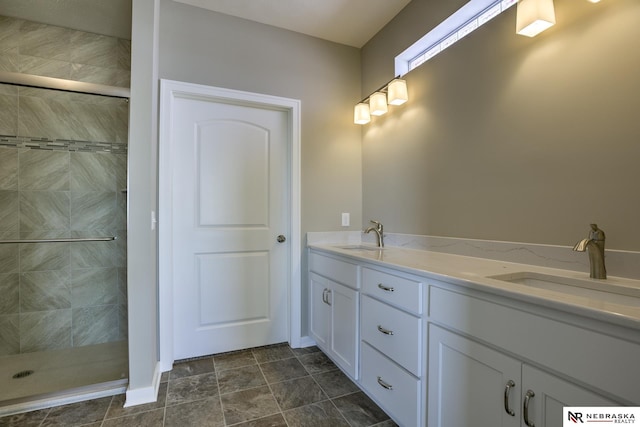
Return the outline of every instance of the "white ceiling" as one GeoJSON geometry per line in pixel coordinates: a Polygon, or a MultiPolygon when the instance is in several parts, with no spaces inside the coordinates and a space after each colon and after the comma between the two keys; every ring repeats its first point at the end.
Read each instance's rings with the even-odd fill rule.
{"type": "MultiPolygon", "coordinates": [[[[411,0],[174,0],[182,3],[286,29],[343,44],[360,48],[391,20],[401,10],[408,4],[411,0]]],[[[130,38],[131,26],[131,0],[0,0],[0,14],[55,25],[124,38],[130,38]]]]}
{"type": "Polygon", "coordinates": [[[179,2],[242,18],[286,29],[331,41],[360,48],[381,29],[399,12],[408,4],[411,0],[174,0],[179,2]]]}

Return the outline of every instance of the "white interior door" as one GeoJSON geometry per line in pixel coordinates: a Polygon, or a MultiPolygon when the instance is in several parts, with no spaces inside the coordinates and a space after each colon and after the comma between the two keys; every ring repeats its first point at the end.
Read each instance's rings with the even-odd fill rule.
{"type": "Polygon", "coordinates": [[[289,228],[287,181],[288,114],[285,110],[248,104],[244,105],[203,97],[178,97],[173,100],[170,137],[171,172],[173,319],[173,359],[181,359],[286,341],[288,337],[288,241],[278,242],[278,236],[287,237],[289,228]]]}

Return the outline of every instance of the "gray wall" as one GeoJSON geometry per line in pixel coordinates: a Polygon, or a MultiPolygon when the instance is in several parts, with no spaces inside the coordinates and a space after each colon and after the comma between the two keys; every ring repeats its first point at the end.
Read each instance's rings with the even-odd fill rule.
{"type": "MultiPolygon", "coordinates": [[[[556,0],[557,25],[533,39],[515,35],[515,6],[406,76],[411,100],[382,118],[377,118],[363,128],[363,217],[382,219],[388,232],[395,232],[564,245],[572,245],[587,234],[590,222],[597,222],[607,233],[608,248],[640,251],[640,228],[637,223],[640,206],[640,166],[640,95],[640,3],[636,0],[604,1],[595,5],[586,1],[556,0]]],[[[405,33],[416,37],[429,31],[428,23],[421,27],[415,16],[431,8],[432,1],[415,0],[362,50],[363,90],[368,93],[393,75],[393,57],[407,47],[405,33]]]]}
{"type": "Polygon", "coordinates": [[[359,229],[361,214],[361,170],[360,129],[352,123],[352,105],[360,96],[360,61],[357,49],[265,25],[212,12],[175,2],[163,0],[161,4],[160,39],[160,78],[176,80],[292,98],[301,100],[302,130],[302,231],[340,230],[340,212],[351,212],[352,229],[359,229]]]}

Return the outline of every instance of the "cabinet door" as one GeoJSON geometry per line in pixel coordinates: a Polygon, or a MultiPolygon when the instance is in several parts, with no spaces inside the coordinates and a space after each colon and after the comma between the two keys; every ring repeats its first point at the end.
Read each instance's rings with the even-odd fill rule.
{"type": "Polygon", "coordinates": [[[330,321],[331,312],[328,303],[328,299],[329,285],[328,280],[311,272],[310,275],[309,283],[310,301],[309,307],[310,311],[309,320],[310,323],[309,328],[311,337],[315,340],[318,346],[325,351],[329,351],[329,343],[330,321]]]}
{"type": "Polygon", "coordinates": [[[468,339],[430,324],[429,329],[428,402],[428,423],[429,427],[510,426],[519,426],[521,418],[519,405],[521,388],[520,379],[521,363],[515,359],[468,339]],[[512,411],[513,415],[509,414],[507,410],[512,411]]]}
{"type": "Polygon", "coordinates": [[[331,343],[330,352],[333,354],[335,362],[341,366],[352,378],[357,379],[357,371],[356,367],[357,355],[357,320],[359,315],[358,311],[358,292],[346,287],[333,282],[329,282],[330,286],[329,300],[331,305],[331,314],[332,312],[330,337],[331,343]]]}
{"type": "Polygon", "coordinates": [[[530,389],[535,394],[529,398],[528,409],[529,423],[539,427],[563,427],[563,406],[619,406],[620,404],[612,401],[583,388],[525,364],[522,368],[523,400],[530,389]]]}

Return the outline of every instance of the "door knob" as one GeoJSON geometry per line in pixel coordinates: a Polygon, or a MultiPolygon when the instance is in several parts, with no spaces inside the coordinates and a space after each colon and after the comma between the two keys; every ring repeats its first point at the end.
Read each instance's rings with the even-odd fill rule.
{"type": "Polygon", "coordinates": [[[278,235],[277,237],[277,241],[278,243],[282,243],[286,241],[286,237],[283,235],[278,235]]]}

